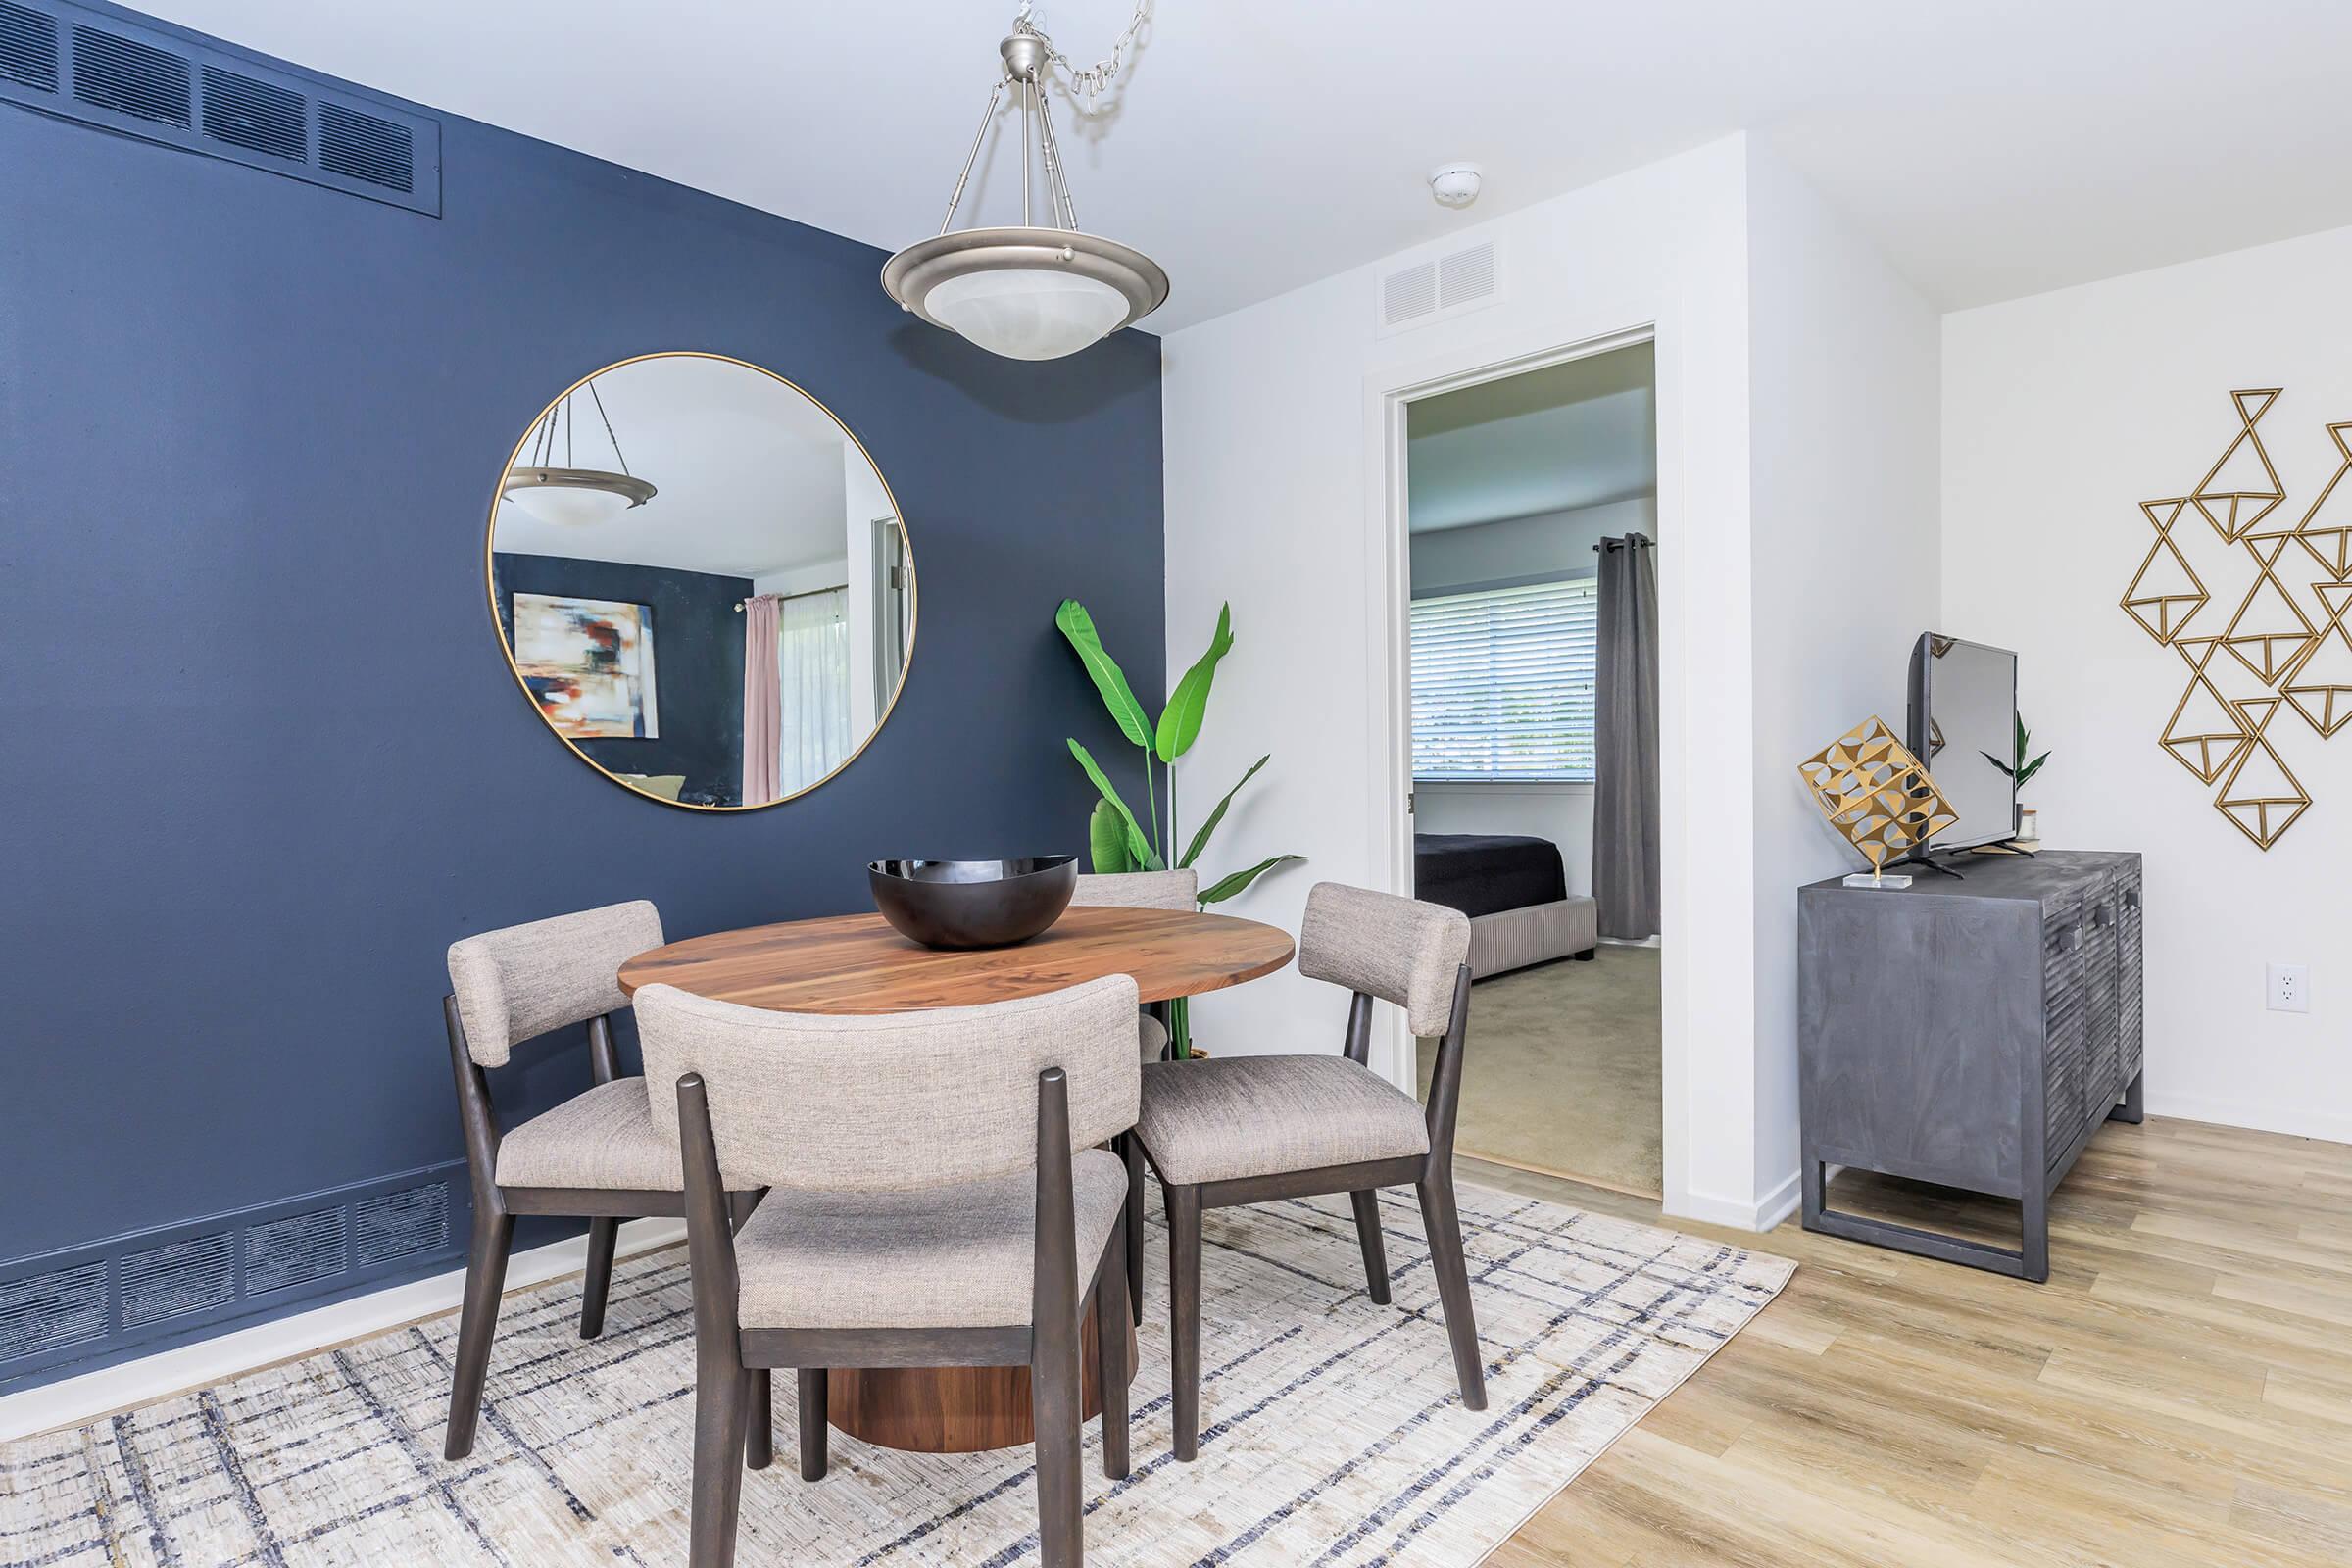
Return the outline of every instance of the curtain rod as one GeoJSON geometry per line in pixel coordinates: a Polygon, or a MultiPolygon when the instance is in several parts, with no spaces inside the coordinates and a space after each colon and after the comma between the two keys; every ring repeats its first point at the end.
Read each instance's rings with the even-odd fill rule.
{"type": "Polygon", "coordinates": [[[1592,547],[1596,552],[1601,553],[1624,548],[1654,548],[1656,542],[1637,532],[1620,537],[1603,537],[1592,547]]]}
{"type": "MultiPolygon", "coordinates": [[[[755,595],[754,598],[764,597],[773,597],[780,603],[796,599],[847,591],[847,582],[836,586],[788,595],[755,595]]],[[[738,600],[733,606],[734,612],[741,613],[750,600],[738,600]]]]}

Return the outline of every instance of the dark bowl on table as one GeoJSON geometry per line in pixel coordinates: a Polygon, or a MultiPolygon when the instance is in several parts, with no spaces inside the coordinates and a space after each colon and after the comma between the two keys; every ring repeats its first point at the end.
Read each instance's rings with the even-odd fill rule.
{"type": "Polygon", "coordinates": [[[869,882],[877,908],[894,928],[915,942],[939,949],[983,949],[1015,945],[1050,929],[1065,910],[1075,891],[1075,856],[1060,856],[988,860],[890,859],[869,862],[869,882]]]}

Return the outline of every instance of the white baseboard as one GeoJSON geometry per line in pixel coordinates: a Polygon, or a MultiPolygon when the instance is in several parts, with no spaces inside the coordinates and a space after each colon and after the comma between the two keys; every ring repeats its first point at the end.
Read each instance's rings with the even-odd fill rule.
{"type": "Polygon", "coordinates": [[[2201,1096],[2161,1093],[2152,1090],[2146,1095],[2145,1109],[2151,1115],[2340,1143],[2352,1144],[2352,1115],[2312,1106],[2239,1103],[2201,1096]]]}
{"type": "Polygon", "coordinates": [[[1801,1173],[1792,1171],[1783,1182],[1751,1201],[1688,1191],[1669,1194],[1663,1211],[1668,1216],[1758,1233],[1768,1232],[1797,1210],[1801,1196],[1801,1173]]]}
{"type": "MultiPolygon", "coordinates": [[[[386,1289],[0,1397],[0,1442],[72,1426],[454,1310],[461,1303],[464,1271],[460,1269],[386,1289]]],[[[585,1270],[585,1235],[513,1254],[505,1281],[510,1292],[585,1270]]],[[[684,1221],[675,1217],[625,1221],[618,1230],[615,1257],[627,1257],[675,1244],[685,1237],[684,1221]]]]}

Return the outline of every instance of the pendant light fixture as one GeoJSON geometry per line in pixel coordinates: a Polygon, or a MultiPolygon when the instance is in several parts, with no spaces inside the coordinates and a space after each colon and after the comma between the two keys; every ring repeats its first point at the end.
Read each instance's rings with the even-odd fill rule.
{"type": "Polygon", "coordinates": [[[507,501],[532,517],[554,524],[578,525],[609,521],[656,497],[657,486],[630,473],[593,378],[552,406],[527,440],[532,463],[511,467],[501,492],[507,501]],[[611,445],[618,471],[575,466],[572,441],[573,407],[580,390],[587,391],[611,445]],[[554,466],[560,424],[564,466],[554,466]]]}
{"type": "Polygon", "coordinates": [[[1148,315],[1168,297],[1168,277],[1154,262],[1131,247],[1079,230],[1045,91],[1045,72],[1055,63],[1071,69],[1073,92],[1091,101],[1109,85],[1146,18],[1149,0],[1143,0],[1108,59],[1078,72],[1032,24],[1026,2],[999,49],[1003,68],[938,234],[893,255],[882,271],[883,286],[902,307],[1002,357],[1044,361],[1068,356],[1148,315]],[[1007,85],[1019,95],[1022,122],[1022,224],[949,230],[1007,85]],[[1049,223],[1032,224],[1032,159],[1042,159],[1049,223]]]}

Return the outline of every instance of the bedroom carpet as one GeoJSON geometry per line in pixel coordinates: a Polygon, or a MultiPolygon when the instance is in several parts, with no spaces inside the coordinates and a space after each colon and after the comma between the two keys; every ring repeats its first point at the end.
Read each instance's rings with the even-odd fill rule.
{"type": "MultiPolygon", "coordinates": [[[[1661,1192],[1660,954],[1657,949],[1603,944],[1592,962],[1564,960],[1481,981],[1473,988],[1456,1152],[1645,1197],[1661,1192]]],[[[1420,1050],[1420,1084],[1424,1097],[1435,1065],[1435,1041],[1423,1041],[1420,1050]]]]}
{"type": "MultiPolygon", "coordinates": [[[[1381,1195],[1396,1304],[1367,1299],[1353,1222],[1345,1200],[1277,1202],[1212,1212],[1204,1221],[1202,1430],[1198,1463],[1175,1463],[1169,1449],[1165,1242],[1154,1195],[1129,1480],[1102,1479],[1097,1426],[1086,1431],[1087,1560],[1106,1568],[1469,1567],[1491,1550],[1737,1334],[1790,1277],[1786,1259],[1475,1186],[1458,1194],[1491,1401],[1483,1413],[1461,1407],[1411,1192],[1381,1195]]],[[[695,1377],[686,1260],[675,1248],[622,1264],[603,1339],[579,1341],[575,1280],[519,1292],[505,1300],[476,1452],[457,1464],[439,1458],[455,1319],[445,1316],[74,1429],[0,1446],[0,1566],[42,1568],[653,1568],[685,1562],[695,1377]]],[[[796,1476],[794,1381],[776,1382],[777,1464],[744,1480],[740,1568],[1009,1568],[1037,1561],[1035,1478],[1030,1448],[939,1456],[892,1452],[835,1434],[832,1474],[811,1485],[796,1476]]]]}

